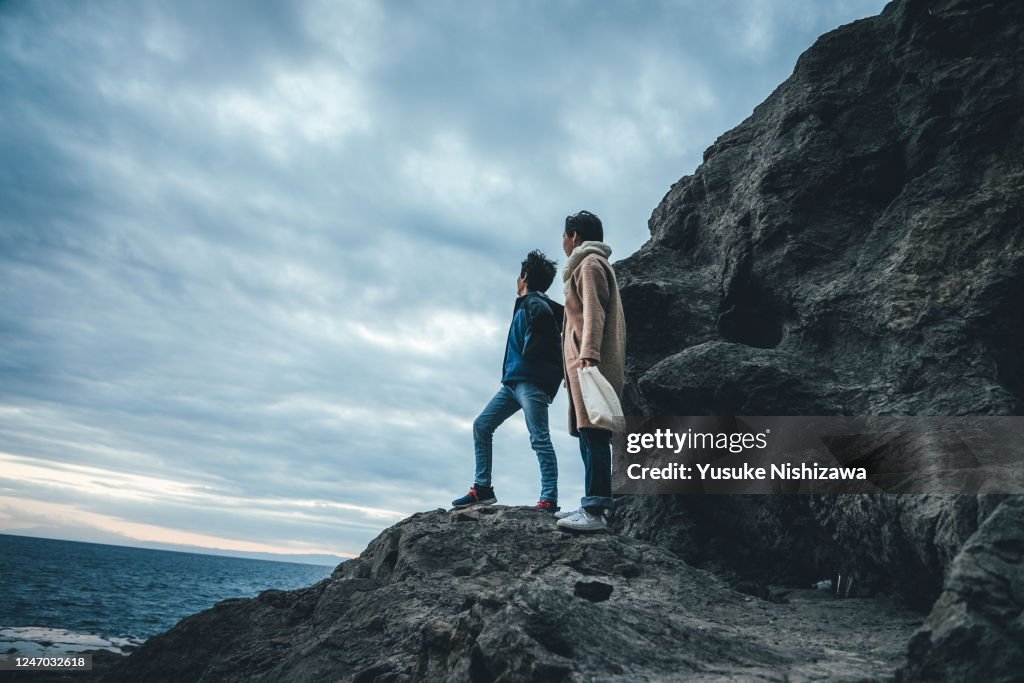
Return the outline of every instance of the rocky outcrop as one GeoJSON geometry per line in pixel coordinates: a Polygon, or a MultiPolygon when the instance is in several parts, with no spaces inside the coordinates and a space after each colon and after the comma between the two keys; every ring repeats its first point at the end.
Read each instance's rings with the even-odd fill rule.
{"type": "Polygon", "coordinates": [[[900,681],[975,680],[995,683],[1019,681],[1024,673],[1024,533],[1024,498],[1009,499],[997,509],[971,538],[954,560],[943,591],[923,627],[910,641],[907,665],[900,671],[900,681]]]}
{"type": "Polygon", "coordinates": [[[1021,43],[1024,5],[980,0],[911,1],[891,3],[882,14],[824,34],[799,60],[793,74],[744,123],[718,138],[695,173],[675,183],[650,218],[651,240],[617,267],[629,321],[630,383],[627,401],[639,414],[1018,414],[1024,406],[1024,374],[1019,349],[1024,317],[1015,299],[1024,289],[1024,48],[1021,43]]]}
{"type": "MultiPolygon", "coordinates": [[[[651,239],[638,253],[617,264],[629,329],[628,413],[648,415],[1018,415],[1024,407],[1024,375],[1019,341],[1024,337],[1024,310],[1017,303],[1024,280],[1024,4],[977,0],[891,2],[882,14],[828,33],[800,58],[793,74],[741,125],[718,138],[695,173],[675,184],[650,218],[651,239]]],[[[854,595],[896,590],[925,610],[937,598],[960,550],[1003,496],[696,496],[628,501],[623,530],[667,546],[696,564],[759,581],[810,581],[817,577],[852,576],[854,595]]],[[[948,638],[936,642],[908,671],[935,671],[948,638]]],[[[979,654],[960,647],[961,671],[979,654]]],[[[949,680],[971,680],[953,667],[949,680]]]]}
{"type": "Polygon", "coordinates": [[[103,680],[108,681],[530,681],[783,680],[782,671],[795,680],[863,681],[885,676],[897,666],[905,642],[922,620],[917,615],[880,600],[834,601],[823,591],[795,591],[770,601],[737,592],[710,573],[694,568],[660,546],[617,534],[578,535],[557,530],[550,514],[519,508],[487,507],[474,510],[420,513],[383,532],[359,558],[340,565],[330,579],[309,588],[292,592],[268,591],[254,599],[229,601],[184,620],[166,633],[149,640],[103,680]]]}
{"type": "MultiPolygon", "coordinates": [[[[799,60],[793,74],[745,122],[717,139],[694,174],[677,181],[650,217],[651,240],[617,266],[630,333],[626,412],[645,415],[1017,415],[1024,407],[1023,309],[1018,304],[1024,279],[1024,4],[982,0],[909,0],[891,3],[881,14],[824,34],[799,60]]],[[[888,496],[679,498],[640,504],[652,514],[629,513],[627,531],[658,540],[658,520],[666,514],[684,516],[695,533],[660,539],[695,562],[728,566],[777,580],[843,573],[857,578],[854,590],[898,589],[923,607],[937,598],[952,558],[1002,498],[986,496],[888,496]],[[718,535],[743,541],[733,545],[713,542],[718,535]]]]}

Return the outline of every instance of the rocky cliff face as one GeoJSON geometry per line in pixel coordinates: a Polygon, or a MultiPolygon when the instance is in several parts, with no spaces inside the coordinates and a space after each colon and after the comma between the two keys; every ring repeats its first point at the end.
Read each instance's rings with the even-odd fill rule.
{"type": "MultiPolygon", "coordinates": [[[[1024,313],[1018,302],[1024,282],[1024,4],[978,0],[909,0],[890,4],[880,16],[860,21],[823,36],[800,58],[793,74],[743,123],[717,140],[696,172],[675,184],[650,218],[651,241],[617,266],[631,335],[627,412],[652,415],[914,415],[1021,414],[1024,403],[1024,313]]],[[[693,562],[766,579],[804,580],[840,572],[856,577],[855,591],[897,590],[924,608],[934,601],[963,545],[1003,499],[995,496],[698,497],[630,501],[626,531],[672,548],[693,562]],[[686,519],[686,532],[665,520],[686,519]]]]}
{"type": "MultiPolygon", "coordinates": [[[[618,266],[630,324],[631,378],[628,390],[629,410],[644,414],[1019,414],[1024,396],[1019,348],[1024,322],[1017,298],[1024,290],[1024,133],[1023,6],[1018,3],[949,1],[892,3],[883,14],[826,34],[800,59],[793,74],[752,116],[709,148],[698,172],[677,182],[650,218],[651,242],[618,266]]],[[[836,544],[823,553],[817,536],[800,554],[814,562],[853,564],[866,577],[903,573],[932,598],[953,554],[993,505],[982,501],[877,499],[868,503],[829,499],[739,502],[746,517],[788,526],[810,515],[836,544]],[[872,529],[898,541],[890,544],[871,537],[872,529]]],[[[701,513],[716,502],[697,501],[701,513]]]]}
{"type": "MultiPolygon", "coordinates": [[[[745,122],[716,141],[695,173],[676,183],[650,218],[651,241],[618,266],[629,330],[627,410],[652,415],[1020,414],[1024,406],[1024,314],[1018,302],[1024,279],[1024,4],[1002,0],[897,0],[881,14],[826,34],[800,58],[793,74],[745,122]]],[[[304,590],[224,603],[148,642],[107,678],[121,680],[662,680],[690,675],[713,681],[739,675],[755,680],[876,680],[894,672],[905,650],[902,680],[1015,680],[1020,670],[1020,500],[991,496],[857,496],[647,497],[624,500],[614,535],[579,538],[560,534],[538,513],[502,509],[417,515],[382,534],[359,559],[343,564],[330,580],[304,590]],[[816,601],[807,590],[783,594],[778,584],[803,585],[838,572],[856,577],[851,601],[816,601]],[[933,612],[905,647],[920,621],[874,596],[896,591],[933,612]],[[714,569],[747,595],[694,566],[714,569]]]]}
{"type": "Polygon", "coordinates": [[[1024,314],[1016,300],[1024,290],[1024,50],[1021,43],[1024,7],[1019,3],[977,0],[908,1],[890,4],[881,16],[863,20],[824,35],[799,60],[793,74],[746,121],[714,142],[696,173],[677,182],[650,217],[651,241],[617,266],[630,324],[630,406],[641,414],[812,415],[926,414],[1019,414],[1024,406],[1024,381],[1019,339],[1024,338],[1024,314]]]}

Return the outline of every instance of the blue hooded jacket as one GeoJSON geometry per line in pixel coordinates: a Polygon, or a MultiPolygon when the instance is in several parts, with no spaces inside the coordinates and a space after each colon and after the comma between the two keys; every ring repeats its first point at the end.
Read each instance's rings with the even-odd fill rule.
{"type": "Polygon", "coordinates": [[[509,331],[503,363],[502,383],[511,386],[519,382],[530,382],[538,385],[553,399],[563,378],[561,339],[561,326],[563,318],[563,307],[540,292],[532,291],[517,298],[509,331]]]}

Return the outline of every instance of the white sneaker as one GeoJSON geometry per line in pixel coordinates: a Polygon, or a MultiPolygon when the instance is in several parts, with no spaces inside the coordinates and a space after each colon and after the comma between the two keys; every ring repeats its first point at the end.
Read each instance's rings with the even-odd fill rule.
{"type": "MultiPolygon", "coordinates": [[[[558,519],[563,519],[585,510],[582,506],[574,510],[564,510],[554,513],[554,517],[558,519]]],[[[603,509],[601,513],[606,519],[611,519],[613,513],[608,509],[603,509]]]]}
{"type": "Polygon", "coordinates": [[[580,510],[575,513],[567,517],[558,520],[557,525],[560,528],[575,531],[593,532],[594,531],[602,531],[607,529],[607,523],[603,515],[593,515],[585,510],[580,510]]]}
{"type": "Polygon", "coordinates": [[[576,514],[584,510],[582,507],[572,510],[564,510],[554,513],[555,518],[560,519],[566,518],[576,514]]]}

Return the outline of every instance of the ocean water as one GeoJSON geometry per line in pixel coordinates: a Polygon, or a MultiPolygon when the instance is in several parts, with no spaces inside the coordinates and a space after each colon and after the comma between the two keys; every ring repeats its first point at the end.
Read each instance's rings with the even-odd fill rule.
{"type": "Polygon", "coordinates": [[[265,589],[292,589],[310,585],[329,576],[334,567],[235,558],[13,536],[0,534],[0,654],[14,649],[22,654],[48,654],[98,648],[126,651],[152,636],[168,629],[184,617],[207,608],[224,599],[254,596],[265,589]]]}

